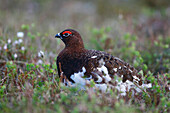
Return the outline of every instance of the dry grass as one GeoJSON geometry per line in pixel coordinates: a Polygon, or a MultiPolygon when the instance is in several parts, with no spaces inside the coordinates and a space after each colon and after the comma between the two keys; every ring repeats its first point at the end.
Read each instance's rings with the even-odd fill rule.
{"type": "Polygon", "coordinates": [[[144,0],[140,3],[132,2],[121,4],[110,0],[105,4],[100,0],[95,2],[89,1],[47,1],[15,0],[13,1],[3,1],[3,4],[0,4],[0,83],[0,112],[83,112],[170,112],[170,104],[169,100],[170,90],[170,76],[169,72],[170,62],[170,52],[169,45],[170,41],[169,14],[169,5],[158,2],[153,2],[149,3],[144,0]],[[60,40],[54,39],[55,34],[66,28],[74,28],[80,32],[87,48],[94,49],[103,50],[117,56],[133,65],[139,70],[141,70],[146,82],[151,82],[153,87],[140,94],[135,97],[131,97],[131,92],[125,97],[118,99],[116,90],[111,91],[107,94],[92,90],[93,83],[84,91],[75,88],[67,87],[60,85],[55,62],[57,54],[61,51],[64,45],[60,40]],[[17,36],[17,32],[23,32],[25,36],[21,37],[17,36]],[[41,49],[44,53],[43,59],[38,53],[41,49]],[[162,4],[160,7],[158,3],[162,4]]]}

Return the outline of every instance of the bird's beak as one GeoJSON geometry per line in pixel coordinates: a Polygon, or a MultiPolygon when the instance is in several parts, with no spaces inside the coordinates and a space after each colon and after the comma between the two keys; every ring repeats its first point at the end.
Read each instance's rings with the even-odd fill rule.
{"type": "Polygon", "coordinates": [[[55,35],[55,38],[59,38],[62,39],[61,35],[59,34],[61,33],[59,33],[55,35]]]}

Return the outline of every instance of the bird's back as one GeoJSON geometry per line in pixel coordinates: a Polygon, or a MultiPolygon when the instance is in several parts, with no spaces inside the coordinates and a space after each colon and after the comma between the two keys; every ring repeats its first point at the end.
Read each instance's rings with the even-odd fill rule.
{"type": "Polygon", "coordinates": [[[109,88],[116,88],[118,91],[126,93],[126,92],[128,88],[128,92],[131,88],[134,88],[139,91],[139,89],[134,87],[136,87],[136,85],[142,85],[142,77],[134,67],[116,57],[115,57],[110,54],[101,51],[93,50],[88,50],[84,48],[83,40],[82,39],[80,35],[77,31],[71,29],[67,29],[62,32],[57,34],[56,37],[61,39],[65,44],[65,49],[61,52],[60,53],[57,58],[57,65],[60,78],[62,78],[62,81],[64,81],[64,83],[68,85],[68,82],[71,82],[71,84],[78,84],[82,86],[86,86],[86,85],[90,84],[91,80],[95,82],[95,86],[99,88],[100,90],[105,91],[109,88]]]}
{"type": "MultiPolygon", "coordinates": [[[[61,65],[61,70],[58,68],[60,74],[60,71],[63,71],[64,75],[70,80],[73,82],[75,82],[75,80],[71,79],[71,75],[73,75],[76,73],[82,72],[83,68],[86,70],[84,74],[88,79],[92,74],[92,79],[94,79],[94,81],[98,81],[99,77],[102,77],[103,79],[101,82],[108,82],[112,80],[113,80],[115,75],[121,77],[122,77],[122,81],[124,82],[127,80],[134,82],[132,81],[134,81],[140,84],[141,84],[141,76],[140,76],[135,68],[131,66],[127,63],[121,60],[120,59],[109,54],[101,51],[93,50],[86,50],[84,51],[79,53],[73,52],[75,53],[70,53],[66,51],[62,54],[58,56],[57,60],[58,64],[60,61],[61,65]],[[108,81],[104,79],[105,77],[104,75],[108,75],[109,79],[110,77],[109,81],[108,81]]],[[[59,65],[58,66],[59,68],[59,65]]]]}

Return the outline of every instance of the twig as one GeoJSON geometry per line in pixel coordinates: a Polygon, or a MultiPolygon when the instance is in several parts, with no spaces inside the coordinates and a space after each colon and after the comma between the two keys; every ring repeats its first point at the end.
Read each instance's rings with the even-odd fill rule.
{"type": "Polygon", "coordinates": [[[2,86],[6,78],[8,78],[8,76],[4,77],[1,81],[0,79],[0,82],[2,82],[0,85],[1,86],[2,86]]]}
{"type": "Polygon", "coordinates": [[[133,82],[136,86],[144,92],[150,97],[150,96],[145,90],[140,87],[139,87],[137,83],[133,82]]]}

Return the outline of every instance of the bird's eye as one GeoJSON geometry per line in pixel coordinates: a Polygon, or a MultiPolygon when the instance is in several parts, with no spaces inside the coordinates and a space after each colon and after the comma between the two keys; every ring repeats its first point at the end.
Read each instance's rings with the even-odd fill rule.
{"type": "Polygon", "coordinates": [[[71,34],[67,33],[66,33],[62,36],[67,37],[71,34]]]}
{"type": "Polygon", "coordinates": [[[65,31],[62,33],[64,37],[67,37],[73,34],[69,31],[65,31]]]}

